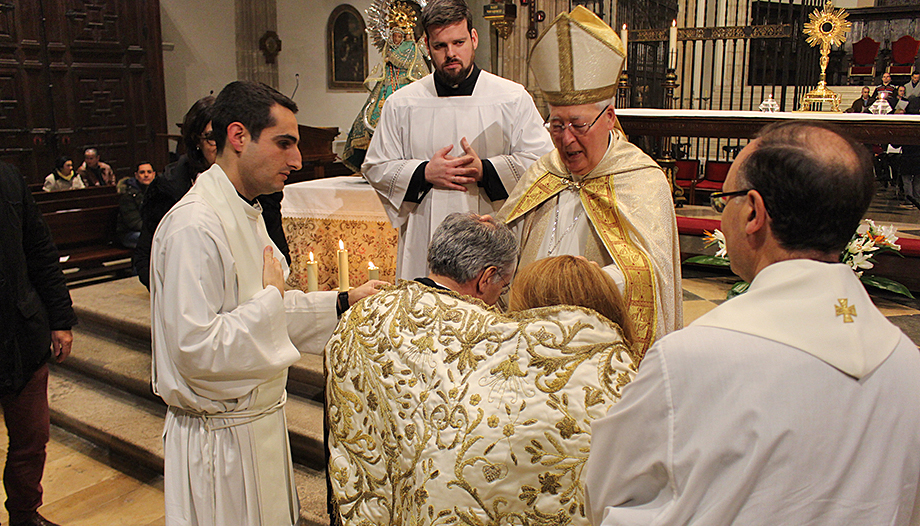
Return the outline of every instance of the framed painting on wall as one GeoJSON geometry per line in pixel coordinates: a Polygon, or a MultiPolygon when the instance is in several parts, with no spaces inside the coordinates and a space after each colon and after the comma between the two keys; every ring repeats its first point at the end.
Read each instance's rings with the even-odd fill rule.
{"type": "Polygon", "coordinates": [[[327,77],[329,89],[364,90],[363,83],[368,74],[367,34],[365,30],[365,23],[359,12],[352,5],[342,4],[335,8],[330,15],[327,25],[327,77]]]}

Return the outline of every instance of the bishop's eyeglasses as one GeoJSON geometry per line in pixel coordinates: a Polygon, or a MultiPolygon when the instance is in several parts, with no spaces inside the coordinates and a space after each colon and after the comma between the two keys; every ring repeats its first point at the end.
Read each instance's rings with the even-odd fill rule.
{"type": "Polygon", "coordinates": [[[562,136],[567,127],[575,136],[584,136],[606,111],[611,105],[607,105],[595,118],[590,124],[586,123],[564,123],[560,121],[553,121],[544,123],[544,127],[554,136],[562,136]]]}
{"type": "Polygon", "coordinates": [[[729,200],[734,197],[745,195],[754,189],[744,189],[746,190],[741,190],[729,192],[715,192],[710,195],[710,205],[714,211],[721,214],[727,205],[729,200]]]}

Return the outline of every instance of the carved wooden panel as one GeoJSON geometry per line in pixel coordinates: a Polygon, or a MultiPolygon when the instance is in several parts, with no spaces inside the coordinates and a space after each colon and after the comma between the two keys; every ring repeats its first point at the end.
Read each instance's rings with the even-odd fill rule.
{"type": "Polygon", "coordinates": [[[31,182],[40,182],[51,169],[57,155],[67,155],[78,165],[82,162],[83,150],[88,147],[98,148],[102,159],[112,165],[118,177],[128,176],[136,163],[142,160],[153,162],[157,170],[163,170],[167,150],[156,151],[154,139],[158,133],[165,133],[165,102],[161,56],[158,0],[0,0],[0,158],[16,163],[31,182]]]}

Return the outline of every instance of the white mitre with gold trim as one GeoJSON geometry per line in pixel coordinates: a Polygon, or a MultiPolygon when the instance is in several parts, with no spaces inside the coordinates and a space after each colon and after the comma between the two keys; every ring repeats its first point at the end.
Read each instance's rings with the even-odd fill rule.
{"type": "Polygon", "coordinates": [[[616,32],[588,9],[578,6],[569,13],[560,13],[536,42],[532,50],[529,65],[548,103],[555,106],[569,106],[587,104],[610,99],[615,95],[620,74],[625,61],[626,50],[616,32]]]}

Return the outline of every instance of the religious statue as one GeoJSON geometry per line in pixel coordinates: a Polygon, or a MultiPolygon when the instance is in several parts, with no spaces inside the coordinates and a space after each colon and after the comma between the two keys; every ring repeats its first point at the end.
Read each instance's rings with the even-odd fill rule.
{"type": "Polygon", "coordinates": [[[416,12],[409,2],[397,0],[376,0],[367,13],[371,19],[368,30],[376,47],[381,51],[384,61],[373,69],[364,84],[371,94],[355,119],[347,139],[343,155],[343,163],[356,172],[360,171],[370,141],[376,127],[386,98],[396,90],[429,74],[428,66],[425,60],[421,38],[414,40],[414,29],[416,22],[416,12]]]}

